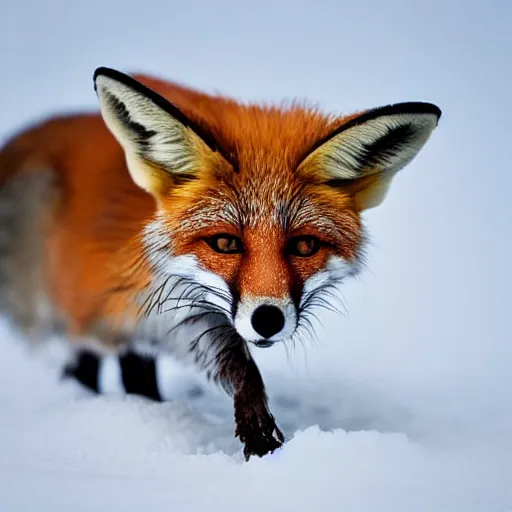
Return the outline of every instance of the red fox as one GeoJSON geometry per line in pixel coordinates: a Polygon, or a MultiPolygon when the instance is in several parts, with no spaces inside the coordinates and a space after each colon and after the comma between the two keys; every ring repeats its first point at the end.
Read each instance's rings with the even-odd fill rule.
{"type": "Polygon", "coordinates": [[[118,350],[126,390],[158,399],[154,365],[148,358],[133,355],[137,344],[181,356],[189,356],[233,396],[236,434],[243,444],[245,457],[273,452],[285,439],[269,410],[264,383],[248,348],[287,343],[308,332],[315,309],[326,305],[342,280],[360,271],[364,241],[361,212],[381,203],[394,175],[414,158],[436,127],[442,111],[432,103],[398,103],[343,117],[327,115],[304,104],[292,103],[284,107],[242,104],[221,96],[213,96],[146,76],[128,76],[114,69],[98,68],[93,76],[101,113],[71,115],[50,119],[12,138],[0,152],[0,217],[1,227],[0,295],[2,308],[16,326],[37,340],[60,329],[77,349],[76,358],[66,371],[99,392],[98,375],[101,353],[118,350]]]}

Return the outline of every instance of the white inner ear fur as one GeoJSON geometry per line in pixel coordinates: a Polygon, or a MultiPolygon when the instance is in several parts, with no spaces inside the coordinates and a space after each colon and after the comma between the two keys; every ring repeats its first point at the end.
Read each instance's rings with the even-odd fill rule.
{"type": "Polygon", "coordinates": [[[414,114],[399,114],[383,115],[347,129],[334,137],[319,148],[310,156],[314,158],[316,151],[320,152],[322,160],[321,169],[332,179],[355,179],[377,172],[385,172],[396,173],[412,160],[426,142],[437,124],[438,118],[434,113],[416,113],[414,114]],[[409,125],[415,134],[411,137],[407,137],[403,142],[396,140],[396,150],[386,151],[381,153],[369,154],[367,148],[371,146],[397,129],[404,127],[409,125]],[[361,165],[369,156],[376,163],[371,167],[361,165]]]}
{"type": "Polygon", "coordinates": [[[137,184],[146,190],[151,187],[151,173],[149,167],[145,162],[151,162],[171,173],[181,174],[191,172],[195,166],[195,158],[192,146],[192,139],[195,135],[189,128],[185,126],[143,94],[112,78],[100,74],[96,79],[96,87],[102,116],[107,126],[125,151],[128,166],[134,180],[137,184]],[[113,102],[121,102],[126,110],[126,118],[120,115],[113,102]],[[146,132],[147,136],[141,135],[141,131],[146,132]]]}

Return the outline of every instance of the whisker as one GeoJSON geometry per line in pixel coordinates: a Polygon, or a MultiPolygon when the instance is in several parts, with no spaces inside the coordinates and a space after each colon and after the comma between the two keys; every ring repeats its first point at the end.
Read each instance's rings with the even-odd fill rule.
{"type": "Polygon", "coordinates": [[[293,345],[297,341],[303,345],[306,338],[311,342],[315,344],[320,343],[320,339],[318,329],[315,329],[315,324],[320,324],[320,320],[316,311],[321,309],[345,316],[347,316],[347,309],[340,295],[339,285],[343,279],[335,279],[323,284],[305,294],[302,299],[298,309],[298,318],[297,327],[292,337],[293,345]]]}
{"type": "Polygon", "coordinates": [[[201,308],[205,309],[207,308],[212,311],[216,311],[221,312],[226,315],[230,315],[230,311],[208,301],[202,300],[198,300],[190,299],[190,304],[184,304],[173,306],[161,311],[161,313],[166,313],[171,312],[175,310],[179,310],[184,308],[188,308],[192,309],[197,308],[201,308]]]}
{"type": "MultiPolygon", "coordinates": [[[[219,340],[223,337],[225,337],[225,341],[229,340],[230,339],[229,334],[228,334],[224,331],[219,334],[212,340],[210,344],[210,348],[216,345],[219,340]]],[[[210,367],[214,362],[218,362],[220,354],[212,350],[213,354],[211,358],[208,361],[204,362],[204,367],[210,367]]],[[[228,327],[227,325],[223,325],[224,328],[228,327]]],[[[226,345],[230,345],[228,344],[223,344],[226,345]]]]}
{"type": "Polygon", "coordinates": [[[185,318],[173,326],[166,332],[166,336],[170,335],[173,331],[185,325],[192,324],[206,317],[211,316],[219,316],[223,314],[219,312],[211,311],[207,310],[185,318]]]}
{"type": "Polygon", "coordinates": [[[196,363],[199,363],[204,356],[204,351],[198,351],[198,347],[201,340],[210,333],[222,328],[223,329],[227,328],[225,324],[220,324],[215,326],[214,326],[204,330],[204,331],[194,338],[194,340],[190,343],[189,350],[195,353],[195,357],[194,358],[196,363]]]}

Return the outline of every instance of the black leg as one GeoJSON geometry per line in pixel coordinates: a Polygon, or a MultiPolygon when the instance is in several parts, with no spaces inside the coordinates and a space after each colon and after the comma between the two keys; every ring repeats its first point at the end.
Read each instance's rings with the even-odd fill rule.
{"type": "Polygon", "coordinates": [[[77,356],[75,361],[66,366],[63,373],[65,377],[72,377],[78,381],[87,388],[97,393],[99,392],[98,380],[99,370],[99,356],[92,352],[88,351],[81,351],[77,356]]]}
{"type": "Polygon", "coordinates": [[[154,358],[140,355],[133,352],[128,352],[119,357],[123,384],[127,393],[141,395],[154,400],[158,401],[162,400],[158,387],[157,380],[157,376],[156,363],[154,358]]]}
{"type": "MultiPolygon", "coordinates": [[[[134,352],[127,352],[119,356],[118,361],[120,368],[123,388],[126,393],[141,395],[153,400],[160,401],[162,400],[160,392],[158,388],[156,363],[154,359],[150,357],[141,355],[134,352]]],[[[77,355],[75,361],[67,366],[64,370],[64,376],[73,378],[89,389],[101,394],[99,378],[99,374],[101,366],[101,356],[89,350],[82,350],[77,355]]]]}

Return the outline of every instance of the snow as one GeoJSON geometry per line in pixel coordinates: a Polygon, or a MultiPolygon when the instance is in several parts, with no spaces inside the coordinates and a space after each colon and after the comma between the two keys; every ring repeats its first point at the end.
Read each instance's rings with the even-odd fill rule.
{"type": "Polygon", "coordinates": [[[155,404],[133,397],[94,397],[72,383],[58,380],[60,349],[30,352],[6,324],[0,324],[0,511],[160,510],[199,511],[203,510],[384,511],[508,512],[512,510],[512,347],[510,331],[512,272],[510,137],[512,71],[510,26],[512,3],[475,0],[461,8],[460,1],[401,2],[282,1],[163,2],[127,0],[65,1],[4,0],[0,6],[0,60],[2,64],[0,134],[2,141],[29,122],[57,111],[98,108],[91,81],[95,67],[105,65],[125,71],[140,70],[244,99],[309,98],[330,111],[349,112],[400,101],[432,101],[444,110],[439,127],[415,161],[397,176],[383,205],[364,216],[371,239],[366,273],[342,287],[348,318],[322,317],[317,339],[295,348],[280,346],[254,351],[271,397],[271,408],[288,440],[281,452],[244,463],[239,443],[234,439],[231,401],[192,371],[165,361],[169,403],[155,404]]]}
{"type": "Polygon", "coordinates": [[[390,390],[377,390],[328,372],[304,378],[289,370],[276,372],[277,354],[261,361],[270,391],[272,408],[289,439],[283,449],[269,456],[244,463],[239,443],[234,438],[230,400],[219,390],[207,384],[200,375],[169,360],[165,366],[170,402],[159,404],[134,396],[94,396],[72,382],[58,379],[59,341],[42,350],[30,351],[7,325],[3,325],[0,349],[0,454],[0,510],[158,510],[168,506],[178,510],[281,510],[308,511],[315,507],[324,510],[506,511],[512,507],[512,470],[510,425],[498,418],[479,418],[479,411],[473,411],[469,428],[462,428],[460,411],[454,416],[429,404],[396,403],[390,390]]]}

